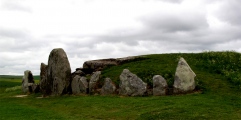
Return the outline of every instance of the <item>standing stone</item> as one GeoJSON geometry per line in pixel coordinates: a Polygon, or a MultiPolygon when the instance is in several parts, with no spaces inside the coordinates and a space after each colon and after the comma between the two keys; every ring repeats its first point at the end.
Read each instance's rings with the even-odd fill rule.
{"type": "Polygon", "coordinates": [[[34,79],[32,74],[31,71],[27,70],[25,72],[24,70],[24,75],[22,79],[22,90],[24,93],[31,92],[29,93],[33,92],[32,87],[31,87],[34,83],[34,79]]]}
{"type": "Polygon", "coordinates": [[[127,69],[126,70],[125,68],[120,76],[119,93],[120,95],[137,96],[143,96],[147,90],[147,84],[141,80],[138,76],[132,73],[127,69]]]}
{"type": "Polygon", "coordinates": [[[159,75],[155,75],[153,78],[153,95],[156,96],[166,95],[167,93],[168,86],[166,81],[163,77],[159,75]]]}
{"type": "Polygon", "coordinates": [[[56,95],[60,95],[69,92],[70,90],[71,72],[70,65],[67,56],[65,52],[62,48],[57,48],[59,49],[53,49],[50,54],[49,57],[47,71],[47,76],[45,84],[47,88],[47,94],[56,95]],[[51,90],[50,92],[48,91],[51,90]]]}
{"type": "Polygon", "coordinates": [[[47,73],[48,67],[49,66],[43,63],[41,63],[40,68],[40,82],[39,87],[40,85],[40,90],[44,95],[48,95],[51,94],[51,85],[50,81],[47,81],[47,75],[48,71],[47,73]]]}
{"type": "Polygon", "coordinates": [[[94,93],[96,90],[98,86],[97,85],[97,84],[100,79],[101,71],[97,71],[95,72],[94,72],[90,79],[89,86],[89,91],[90,93],[94,93]]]}
{"type": "Polygon", "coordinates": [[[176,67],[175,79],[173,87],[174,87],[173,92],[174,94],[185,93],[193,91],[195,88],[195,81],[194,79],[196,75],[192,70],[185,60],[183,59],[185,58],[180,58],[180,60],[179,60],[177,68],[176,67]]]}
{"type": "Polygon", "coordinates": [[[73,80],[71,84],[72,92],[74,94],[82,94],[80,93],[86,94],[88,89],[88,83],[86,77],[82,77],[78,75],[76,75],[73,80]]]}
{"type": "Polygon", "coordinates": [[[101,94],[103,95],[107,95],[115,93],[116,89],[116,87],[114,83],[112,82],[110,78],[106,78],[103,86],[101,90],[101,94]]]}

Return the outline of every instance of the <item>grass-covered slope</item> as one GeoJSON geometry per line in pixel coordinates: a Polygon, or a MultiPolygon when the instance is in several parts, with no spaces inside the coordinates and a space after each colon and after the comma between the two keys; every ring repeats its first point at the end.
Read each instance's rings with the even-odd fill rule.
{"type": "Polygon", "coordinates": [[[109,96],[94,96],[84,95],[80,96],[66,95],[58,97],[38,98],[41,94],[34,94],[24,98],[17,98],[13,96],[22,94],[20,90],[10,91],[6,91],[7,88],[21,85],[21,79],[0,78],[0,119],[80,119],[241,119],[241,91],[240,87],[241,81],[241,54],[233,52],[204,52],[206,53],[190,54],[166,54],[146,55],[139,59],[119,66],[113,66],[105,69],[102,73],[102,78],[109,77],[118,85],[120,73],[126,68],[137,75],[151,86],[153,75],[160,74],[168,80],[169,86],[172,86],[177,63],[180,57],[184,57],[197,76],[196,79],[198,86],[204,92],[184,95],[168,96],[131,97],[109,96]]]}
{"type": "Polygon", "coordinates": [[[198,74],[196,79],[197,85],[201,85],[201,83],[205,81],[200,78],[207,76],[206,75],[206,73],[221,75],[227,80],[237,86],[241,86],[241,54],[236,52],[206,52],[202,53],[197,53],[181,54],[183,53],[175,54],[161,54],[147,55],[141,56],[141,58],[135,60],[135,61],[119,66],[113,66],[106,69],[102,72],[102,78],[109,77],[117,84],[119,83],[119,75],[121,74],[122,70],[126,68],[130,70],[132,72],[138,75],[143,81],[147,82],[149,86],[152,86],[152,77],[155,75],[162,75],[168,82],[169,87],[172,87],[174,80],[175,71],[180,57],[183,57],[187,62],[194,72],[198,74]]]}

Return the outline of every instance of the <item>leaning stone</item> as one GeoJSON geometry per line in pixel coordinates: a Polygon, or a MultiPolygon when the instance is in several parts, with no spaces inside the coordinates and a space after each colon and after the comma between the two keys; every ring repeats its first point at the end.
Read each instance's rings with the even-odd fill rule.
{"type": "Polygon", "coordinates": [[[25,72],[24,70],[24,75],[22,79],[22,91],[25,93],[29,92],[32,93],[33,91],[31,87],[32,84],[34,84],[34,79],[32,74],[31,71],[27,70],[25,72]]]}
{"type": "Polygon", "coordinates": [[[141,80],[138,76],[132,73],[127,69],[124,69],[121,75],[120,76],[120,80],[119,89],[120,87],[119,93],[120,95],[135,96],[142,96],[146,93],[147,89],[147,84],[141,80]]]}
{"type": "Polygon", "coordinates": [[[167,93],[168,86],[166,81],[163,77],[159,75],[155,75],[153,78],[153,95],[156,96],[166,95],[167,93]]]}
{"type": "Polygon", "coordinates": [[[90,93],[94,93],[96,90],[98,86],[97,85],[97,84],[100,79],[101,71],[97,71],[95,72],[94,72],[90,79],[89,86],[89,91],[90,93]]]}
{"type": "Polygon", "coordinates": [[[106,78],[103,86],[101,89],[101,94],[104,95],[114,94],[116,90],[116,86],[115,85],[111,80],[110,78],[106,78]]]}
{"type": "Polygon", "coordinates": [[[82,94],[80,93],[86,94],[88,89],[88,83],[86,77],[82,77],[78,75],[76,75],[73,80],[71,84],[72,92],[74,94],[82,94]]]}
{"type": "Polygon", "coordinates": [[[193,91],[195,88],[195,81],[194,79],[196,75],[192,70],[185,60],[184,58],[180,58],[180,60],[179,60],[177,68],[176,67],[175,79],[173,87],[174,88],[173,91],[174,94],[185,93],[193,91]]]}

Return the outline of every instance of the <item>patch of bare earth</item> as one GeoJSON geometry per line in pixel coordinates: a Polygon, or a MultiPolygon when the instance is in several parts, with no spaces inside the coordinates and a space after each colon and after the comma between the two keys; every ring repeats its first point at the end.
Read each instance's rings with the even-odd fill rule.
{"type": "Polygon", "coordinates": [[[13,96],[19,98],[27,97],[29,95],[15,95],[17,96],[13,96]]]}

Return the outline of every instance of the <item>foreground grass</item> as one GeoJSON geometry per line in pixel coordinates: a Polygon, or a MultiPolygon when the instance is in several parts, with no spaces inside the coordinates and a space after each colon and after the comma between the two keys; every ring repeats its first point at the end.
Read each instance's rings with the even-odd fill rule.
{"type": "MultiPolygon", "coordinates": [[[[162,96],[156,97],[152,96],[144,97],[134,97],[112,96],[99,96],[79,95],[81,96],[66,95],[58,97],[36,98],[42,96],[39,94],[33,94],[23,98],[15,98],[16,95],[23,94],[19,90],[7,92],[5,90],[12,87],[21,85],[21,79],[0,78],[0,119],[78,119],[241,119],[241,94],[239,85],[231,80],[233,79],[218,70],[220,69],[214,65],[212,69],[204,63],[210,59],[200,57],[203,54],[211,54],[209,53],[204,53],[200,54],[174,54],[152,55],[145,56],[146,58],[119,66],[114,66],[104,70],[103,72],[103,78],[107,76],[117,83],[118,83],[120,74],[124,68],[128,68],[132,72],[136,73],[144,80],[150,84],[152,84],[150,78],[155,74],[162,74],[169,82],[171,85],[174,75],[177,61],[180,56],[184,57],[197,75],[196,81],[198,81],[199,88],[202,89],[202,93],[195,93],[186,95],[168,96],[162,96]]],[[[238,69],[239,66],[235,66],[231,68],[240,73],[241,73],[238,69]]],[[[239,63],[239,61],[235,61],[236,59],[230,62],[239,63]]],[[[228,72],[231,71],[225,68],[224,71],[228,72]]],[[[225,63],[224,67],[231,64],[225,63]]],[[[239,56],[238,52],[233,54],[239,56]]],[[[226,60],[227,58],[222,58],[226,60]]]]}

